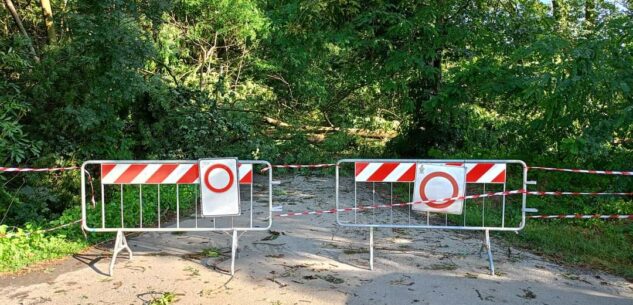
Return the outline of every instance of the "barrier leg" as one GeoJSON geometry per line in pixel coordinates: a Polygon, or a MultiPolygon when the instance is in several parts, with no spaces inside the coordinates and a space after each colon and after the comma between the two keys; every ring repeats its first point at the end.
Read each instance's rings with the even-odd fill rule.
{"type": "Polygon", "coordinates": [[[495,275],[493,258],[491,250],[491,245],[490,241],[489,230],[485,230],[485,246],[487,249],[488,258],[489,262],[489,266],[491,275],[495,275]]]}
{"type": "Polygon", "coordinates": [[[129,259],[131,260],[133,256],[131,249],[129,247],[123,231],[117,231],[113,252],[109,268],[109,272],[110,276],[113,276],[114,265],[118,254],[120,252],[123,250],[127,250],[129,255],[129,259]]]}
{"type": "Polygon", "coordinates": [[[231,275],[234,275],[235,267],[235,261],[238,244],[238,239],[237,230],[233,230],[232,241],[232,246],[231,265],[231,275]]]}
{"type": "Polygon", "coordinates": [[[373,265],[374,259],[374,244],[373,231],[373,227],[370,227],[370,234],[369,238],[370,238],[369,244],[370,248],[370,270],[373,270],[374,268],[374,263],[373,265]]]}

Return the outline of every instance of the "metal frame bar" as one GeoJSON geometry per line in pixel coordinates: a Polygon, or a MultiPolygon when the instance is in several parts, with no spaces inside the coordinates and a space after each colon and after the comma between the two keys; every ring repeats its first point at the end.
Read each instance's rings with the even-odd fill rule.
{"type": "MultiPolygon", "coordinates": [[[[390,162],[413,163],[450,163],[454,162],[465,163],[491,163],[518,164],[522,166],[522,189],[527,190],[527,186],[531,183],[527,179],[527,165],[522,160],[483,160],[477,159],[473,160],[457,159],[437,160],[439,159],[342,159],[337,162],[335,171],[336,175],[335,187],[336,221],[338,225],[349,227],[369,227],[369,238],[370,270],[374,270],[374,228],[403,228],[426,229],[460,230],[477,231],[484,231],[484,238],[480,252],[486,247],[491,275],[495,274],[489,231],[504,231],[517,232],[523,229],[526,223],[526,202],[527,194],[522,194],[521,213],[521,221],[518,227],[505,227],[505,211],[506,203],[504,194],[502,205],[503,209],[502,214],[502,222],[501,227],[495,227],[485,226],[485,212],[482,212],[482,226],[466,226],[465,215],[465,205],[463,209],[464,217],[464,225],[460,226],[448,225],[447,218],[445,220],[445,225],[430,225],[430,215],[428,211],[426,214],[426,225],[410,224],[410,219],[408,224],[377,224],[374,219],[372,224],[358,224],[355,218],[354,223],[344,222],[341,221],[339,212],[340,206],[339,196],[340,186],[340,168],[342,163],[371,162],[390,162]]],[[[354,179],[354,205],[357,206],[356,197],[356,186],[357,182],[354,179]]],[[[372,181],[372,196],[374,196],[374,184],[372,181]]],[[[503,190],[506,191],[506,183],[503,183],[503,190]]],[[[481,208],[485,209],[485,201],[481,208]]],[[[412,208],[409,204],[409,213],[412,208]]]]}
{"type": "MultiPolygon", "coordinates": [[[[427,225],[388,224],[363,224],[342,222],[340,218],[340,212],[336,212],[336,221],[338,225],[352,227],[373,227],[396,228],[442,229],[453,230],[459,230],[482,231],[486,230],[495,231],[508,231],[517,232],[523,229],[526,223],[526,194],[522,194],[521,221],[519,227],[493,227],[481,226],[427,225]]],[[[452,159],[443,160],[433,159],[342,159],[337,162],[336,169],[336,194],[335,199],[336,209],[340,209],[340,202],[339,198],[340,186],[340,171],[341,163],[366,162],[383,162],[438,163],[460,162],[469,163],[505,163],[509,164],[513,163],[522,165],[523,169],[523,174],[522,189],[527,190],[527,166],[523,161],[517,160],[474,160],[452,159]]]]}
{"type": "Polygon", "coordinates": [[[241,235],[250,231],[265,231],[270,229],[272,225],[272,181],[273,169],[271,164],[267,161],[253,160],[239,160],[238,162],[242,164],[259,164],[268,167],[268,210],[267,225],[264,227],[253,227],[253,184],[250,185],[250,221],[248,227],[233,227],[233,220],[234,216],[220,216],[220,218],[231,217],[231,227],[226,227],[216,228],[216,217],[213,217],[213,228],[198,227],[198,195],[196,190],[195,207],[195,227],[191,228],[180,228],[179,189],[179,184],[176,184],[176,202],[177,206],[176,210],[177,216],[176,228],[164,228],[160,227],[160,219],[161,215],[160,202],[160,183],[149,183],[139,184],[139,192],[140,222],[138,228],[126,228],[124,224],[124,217],[123,201],[124,185],[120,184],[121,201],[120,205],[121,227],[105,227],[105,199],[104,184],[101,184],[101,197],[102,201],[101,212],[102,217],[101,222],[101,228],[93,228],[88,226],[87,221],[86,180],[85,174],[87,165],[99,165],[104,163],[123,164],[162,164],[166,163],[189,164],[198,164],[199,160],[91,160],[83,163],[81,167],[82,171],[81,180],[82,185],[81,190],[82,201],[81,205],[82,217],[82,227],[85,231],[98,233],[105,232],[117,232],[114,246],[112,259],[110,263],[110,275],[113,275],[115,261],[119,252],[123,250],[128,250],[130,260],[132,257],[132,252],[125,238],[125,232],[226,232],[224,233],[232,232],[232,242],[231,275],[233,275],[235,270],[235,261],[238,245],[238,240],[241,235]],[[142,226],[142,185],[150,185],[152,184],[157,185],[157,194],[158,228],[147,228],[142,226]],[[242,234],[237,234],[242,230],[242,234]]]}

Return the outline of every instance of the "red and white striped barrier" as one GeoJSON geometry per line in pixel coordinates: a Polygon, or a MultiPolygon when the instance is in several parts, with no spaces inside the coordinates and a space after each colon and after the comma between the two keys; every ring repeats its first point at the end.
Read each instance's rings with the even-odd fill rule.
{"type": "Polygon", "coordinates": [[[415,163],[405,162],[355,162],[355,182],[415,182],[415,163]]]}
{"type": "Polygon", "coordinates": [[[558,168],[544,167],[533,166],[527,168],[530,169],[542,170],[551,171],[567,172],[578,173],[593,174],[610,175],[622,175],[633,176],[633,171],[621,171],[599,170],[594,170],[572,169],[558,168]]]}
{"type": "Polygon", "coordinates": [[[452,162],[450,163],[446,163],[446,165],[461,166],[465,166],[467,174],[466,177],[466,183],[506,183],[506,163],[464,163],[452,162]]]}
{"type": "Polygon", "coordinates": [[[622,215],[614,214],[610,215],[592,214],[574,214],[568,215],[562,214],[564,215],[535,215],[527,216],[527,218],[534,219],[624,219],[633,220],[633,215],[622,215]]]}
{"type": "MultiPolygon", "coordinates": [[[[102,184],[199,184],[199,177],[198,164],[192,163],[103,163],[101,167],[102,184]]],[[[253,179],[252,164],[239,164],[239,184],[252,184],[253,179]]]]}
{"type": "Polygon", "coordinates": [[[60,171],[77,170],[81,168],[76,166],[70,166],[72,167],[68,167],[46,168],[20,168],[4,167],[0,167],[0,172],[47,172],[60,171]]]}
{"type": "MultiPolygon", "coordinates": [[[[415,163],[409,162],[355,162],[355,182],[415,182],[415,163]]],[[[444,164],[451,166],[465,166],[467,174],[466,179],[466,183],[505,183],[506,179],[506,163],[466,163],[452,162],[444,164]]]]}

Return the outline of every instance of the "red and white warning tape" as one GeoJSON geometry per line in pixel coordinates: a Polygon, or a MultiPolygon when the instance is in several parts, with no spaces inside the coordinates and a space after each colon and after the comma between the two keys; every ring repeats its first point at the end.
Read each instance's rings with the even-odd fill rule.
{"type": "Polygon", "coordinates": [[[613,175],[624,175],[633,176],[633,171],[622,171],[600,170],[593,170],[573,169],[557,168],[532,166],[527,168],[531,169],[551,171],[568,172],[579,173],[592,174],[613,175]]]}
{"type": "Polygon", "coordinates": [[[372,209],[395,207],[400,207],[417,204],[430,203],[439,203],[452,200],[459,200],[483,198],[487,197],[507,195],[521,194],[526,192],[523,190],[515,190],[511,191],[495,192],[490,192],[483,194],[479,194],[438,199],[420,201],[399,203],[393,204],[388,204],[365,206],[360,206],[353,208],[348,208],[324,210],[313,211],[295,212],[290,212],[288,213],[275,215],[275,216],[282,217],[306,215],[317,215],[330,213],[367,210],[372,209]]]}
{"type": "Polygon", "coordinates": [[[566,215],[533,215],[527,216],[527,218],[534,219],[628,219],[633,220],[633,215],[617,215],[619,214],[608,215],[592,214],[588,215],[578,214],[566,215]]]}
{"type": "MultiPolygon", "coordinates": [[[[327,164],[288,164],[276,165],[272,165],[273,168],[293,168],[298,169],[305,168],[310,169],[319,168],[323,168],[336,166],[336,164],[329,163],[327,164]]],[[[259,172],[265,172],[269,170],[269,167],[266,167],[259,172]]]]}
{"type": "Polygon", "coordinates": [[[0,167],[0,172],[48,172],[59,171],[76,170],[80,168],[81,167],[76,166],[73,166],[69,167],[47,168],[18,168],[4,167],[0,167]]]}
{"type": "Polygon", "coordinates": [[[563,195],[572,196],[633,196],[633,192],[567,192],[553,191],[555,192],[547,191],[549,192],[543,191],[528,191],[524,193],[529,195],[546,196],[565,196],[563,195]]]}
{"type": "MultiPolygon", "coordinates": [[[[311,211],[295,212],[291,212],[283,214],[278,214],[274,216],[281,217],[329,214],[339,212],[359,211],[372,209],[396,207],[429,203],[440,203],[452,200],[460,200],[484,198],[489,197],[521,194],[543,196],[562,196],[567,195],[578,196],[582,195],[593,196],[611,195],[612,196],[633,196],[633,192],[604,192],[600,193],[596,192],[551,192],[537,191],[515,190],[510,191],[496,192],[488,192],[488,193],[454,197],[439,199],[401,203],[364,206],[336,209],[311,211]]],[[[529,217],[533,219],[538,217],[529,217]]]]}
{"type": "MultiPolygon", "coordinates": [[[[81,168],[77,166],[72,166],[70,167],[46,168],[18,168],[4,167],[0,167],[0,172],[49,172],[62,171],[77,170],[81,168]]],[[[91,190],[91,202],[94,208],[96,204],[95,197],[95,193],[93,185],[93,181],[92,177],[86,169],[85,173],[87,174],[91,190]]]]}

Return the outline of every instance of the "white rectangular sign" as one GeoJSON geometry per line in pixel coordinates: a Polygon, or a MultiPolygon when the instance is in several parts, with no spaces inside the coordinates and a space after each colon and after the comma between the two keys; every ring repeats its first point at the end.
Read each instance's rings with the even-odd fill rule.
{"type": "Polygon", "coordinates": [[[199,159],[199,168],[202,211],[202,216],[235,216],[240,214],[239,178],[238,169],[238,163],[236,158],[228,158],[226,159],[199,159]]]}
{"type": "Polygon", "coordinates": [[[424,211],[453,214],[461,214],[463,209],[463,200],[452,200],[421,203],[416,203],[422,201],[437,200],[464,196],[466,183],[466,167],[462,166],[447,166],[424,164],[417,164],[413,201],[415,202],[412,209],[418,211],[424,211]]]}

